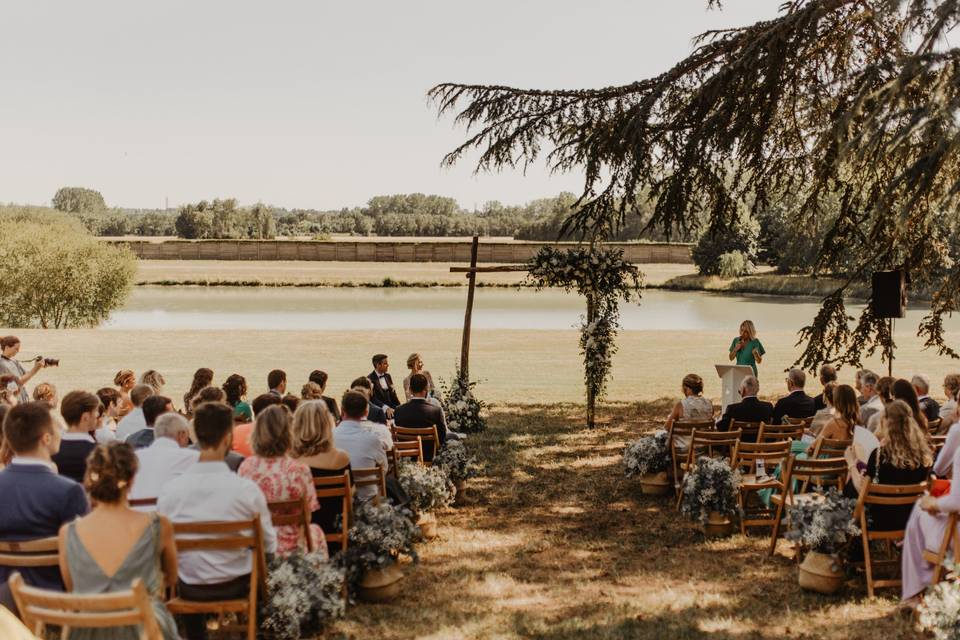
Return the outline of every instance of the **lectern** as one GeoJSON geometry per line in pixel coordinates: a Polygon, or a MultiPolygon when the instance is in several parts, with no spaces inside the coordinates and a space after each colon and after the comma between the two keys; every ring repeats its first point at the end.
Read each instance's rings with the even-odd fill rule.
{"type": "Polygon", "coordinates": [[[721,415],[726,409],[727,405],[740,402],[742,398],[739,392],[740,386],[744,378],[753,375],[753,371],[752,367],[745,365],[717,364],[715,367],[722,384],[721,409],[721,415]]]}

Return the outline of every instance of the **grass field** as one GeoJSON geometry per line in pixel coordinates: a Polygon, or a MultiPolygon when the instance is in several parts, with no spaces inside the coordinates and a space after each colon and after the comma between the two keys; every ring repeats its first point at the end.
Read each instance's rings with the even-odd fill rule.
{"type": "Polygon", "coordinates": [[[608,409],[614,420],[605,428],[590,431],[579,427],[577,406],[500,407],[491,412],[489,431],[468,441],[486,464],[486,476],[470,481],[467,506],[440,513],[440,539],[420,547],[421,563],[408,568],[401,597],[392,605],[359,605],[348,610],[347,619],[337,625],[330,637],[401,639],[481,638],[592,639],[602,640],[714,638],[720,640],[767,638],[894,639],[920,637],[894,613],[897,590],[881,591],[881,598],[867,599],[863,586],[852,585],[833,598],[800,591],[794,561],[780,555],[769,558],[767,530],[706,543],[695,525],[678,515],[669,498],[641,497],[638,480],[624,478],[619,462],[625,443],[658,426],[666,404],[633,404],[608,409]]]}

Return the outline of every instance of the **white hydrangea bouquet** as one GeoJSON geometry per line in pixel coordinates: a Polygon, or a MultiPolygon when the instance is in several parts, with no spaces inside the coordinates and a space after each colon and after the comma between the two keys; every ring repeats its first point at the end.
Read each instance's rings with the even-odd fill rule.
{"type": "Polygon", "coordinates": [[[438,508],[442,508],[450,505],[455,497],[456,491],[453,484],[444,469],[436,465],[428,467],[417,463],[403,463],[398,470],[398,479],[403,489],[410,498],[410,506],[418,514],[426,513],[438,508]]]}
{"type": "Polygon", "coordinates": [[[486,430],[486,421],[482,414],[485,404],[474,395],[474,388],[478,385],[477,381],[467,381],[458,371],[452,384],[448,386],[444,380],[440,380],[441,396],[441,402],[448,428],[456,432],[471,433],[478,433],[486,430]]]}
{"type": "Polygon", "coordinates": [[[328,562],[318,553],[308,553],[298,550],[288,555],[271,559],[267,577],[267,599],[263,602],[262,627],[273,640],[297,640],[301,638],[317,636],[334,621],[342,617],[345,612],[345,603],[342,592],[344,577],[344,570],[328,562]]]}
{"type": "Polygon", "coordinates": [[[627,446],[623,454],[623,464],[626,477],[641,476],[666,471],[670,464],[670,454],[668,446],[668,433],[664,430],[658,430],[654,434],[643,437],[627,446]]]}
{"type": "Polygon", "coordinates": [[[455,484],[469,479],[478,475],[481,469],[476,457],[471,455],[462,441],[456,440],[449,440],[434,458],[433,467],[442,469],[446,473],[449,480],[455,484]]]}
{"type": "Polygon", "coordinates": [[[400,555],[410,556],[416,563],[418,559],[413,543],[420,538],[420,531],[414,520],[414,514],[409,510],[384,501],[377,504],[372,501],[364,502],[356,501],[353,510],[353,521],[349,531],[349,547],[334,557],[334,562],[345,571],[352,593],[357,583],[366,570],[381,570],[397,562],[400,555]]]}
{"type": "Polygon", "coordinates": [[[851,498],[846,498],[833,487],[823,494],[823,500],[809,501],[801,501],[789,507],[790,529],[785,535],[787,539],[801,544],[804,548],[820,553],[835,556],[848,545],[851,540],[860,535],[860,530],[854,519],[854,513],[857,501],[851,498]]]}
{"type": "MultiPolygon", "coordinates": [[[[931,588],[924,597],[923,603],[919,608],[919,621],[922,628],[931,633],[936,640],[957,640],[960,636],[960,584],[953,579],[939,583],[931,588]]],[[[951,573],[955,576],[958,568],[954,566],[951,573]]]]}
{"type": "Polygon", "coordinates": [[[683,480],[681,512],[702,524],[706,524],[711,513],[718,513],[724,516],[730,516],[739,513],[737,500],[738,488],[741,483],[740,471],[733,470],[726,459],[701,456],[696,461],[692,469],[688,470],[683,480]]]}

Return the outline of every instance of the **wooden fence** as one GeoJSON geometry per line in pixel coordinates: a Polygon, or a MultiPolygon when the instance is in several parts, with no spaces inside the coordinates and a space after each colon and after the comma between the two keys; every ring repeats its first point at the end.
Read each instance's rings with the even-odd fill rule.
{"type": "MultiPolygon", "coordinates": [[[[470,262],[470,242],[458,241],[445,242],[389,241],[381,242],[359,241],[261,240],[169,240],[158,242],[145,241],[117,240],[112,242],[128,246],[140,259],[159,260],[237,260],[262,261],[285,260],[297,261],[392,262],[470,262]]],[[[668,243],[610,243],[610,247],[623,248],[626,260],[635,263],[691,263],[691,245],[668,243]]],[[[486,263],[520,263],[531,259],[543,245],[554,243],[502,241],[485,241],[481,239],[478,251],[478,261],[486,263]]]]}

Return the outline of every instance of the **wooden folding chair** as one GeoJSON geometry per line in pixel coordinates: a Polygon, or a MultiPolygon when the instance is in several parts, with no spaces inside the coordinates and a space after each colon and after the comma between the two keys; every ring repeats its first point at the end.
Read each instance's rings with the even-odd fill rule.
{"type": "Polygon", "coordinates": [[[399,466],[401,459],[411,459],[419,463],[424,464],[423,442],[419,437],[414,440],[402,441],[395,442],[393,451],[396,459],[396,464],[399,466]]]}
{"type": "Polygon", "coordinates": [[[398,472],[397,468],[399,463],[399,458],[395,448],[392,448],[386,451],[387,459],[388,461],[386,475],[391,476],[398,480],[398,472]]]}
{"type": "Polygon", "coordinates": [[[287,526],[294,526],[300,528],[306,542],[307,552],[315,551],[312,537],[310,533],[311,515],[308,496],[298,499],[268,502],[268,508],[271,514],[271,520],[274,527],[287,526]]]}
{"type": "Polygon", "coordinates": [[[934,458],[936,459],[945,444],[947,436],[945,435],[936,435],[931,437],[931,443],[934,449],[934,458]]]}
{"type": "Polygon", "coordinates": [[[395,426],[392,430],[394,442],[396,443],[413,441],[419,439],[422,446],[422,460],[425,465],[430,466],[436,453],[440,450],[440,442],[436,426],[420,428],[403,427],[395,426]]]}
{"type": "Polygon", "coordinates": [[[133,580],[130,590],[101,594],[85,594],[67,593],[27,586],[18,571],[9,578],[9,585],[23,622],[38,638],[48,637],[47,625],[60,627],[60,638],[69,640],[73,630],[78,628],[99,629],[134,626],[140,626],[140,640],[163,640],[145,585],[139,577],[133,580]]]}
{"type": "Polygon", "coordinates": [[[762,443],[740,442],[736,448],[736,458],[732,467],[742,470],[742,481],[738,489],[738,501],[741,511],[741,533],[747,535],[747,527],[758,527],[773,526],[775,510],[758,499],[751,504],[751,494],[768,489],[783,489],[782,481],[777,479],[773,474],[775,469],[779,466],[783,475],[790,453],[791,441],[785,440],[780,442],[762,443]],[[768,476],[762,480],[756,476],[757,460],[762,460],[768,476]]]}
{"type": "Polygon", "coordinates": [[[802,418],[795,418],[788,416],[784,416],[782,425],[783,424],[802,425],[805,429],[810,427],[813,420],[813,416],[802,418]]]}
{"type": "Polygon", "coordinates": [[[870,549],[870,542],[874,540],[885,540],[888,551],[891,555],[900,555],[894,552],[895,544],[904,538],[905,529],[886,531],[874,531],[869,528],[868,506],[882,506],[913,505],[927,490],[927,482],[908,485],[891,485],[874,483],[867,476],[861,490],[854,517],[859,520],[864,556],[864,567],[866,572],[868,596],[873,597],[876,588],[887,587],[898,587],[902,584],[901,578],[875,579],[873,574],[876,567],[881,566],[900,568],[900,558],[874,562],[870,549]]]}
{"type": "Polygon", "coordinates": [[[931,434],[937,434],[941,428],[942,422],[942,418],[936,418],[928,421],[928,432],[931,434]]]}
{"type": "Polygon", "coordinates": [[[352,468],[352,474],[355,492],[358,492],[360,488],[368,486],[376,486],[379,498],[386,498],[386,492],[385,475],[382,467],[378,464],[375,468],[352,468]]]}
{"type": "Polygon", "coordinates": [[[841,491],[848,474],[848,467],[845,458],[811,459],[801,459],[791,455],[788,459],[781,481],[780,493],[774,493],[770,499],[772,504],[776,506],[771,537],[770,555],[774,555],[787,507],[802,501],[816,499],[814,494],[796,491],[796,484],[814,479],[822,486],[831,484],[841,491]]]}
{"type": "Polygon", "coordinates": [[[201,614],[215,614],[222,620],[226,613],[246,614],[247,618],[246,633],[248,640],[256,640],[258,591],[266,595],[266,567],[260,519],[258,514],[252,520],[229,522],[173,523],[177,552],[198,551],[250,550],[252,557],[252,566],[248,596],[244,598],[214,601],[193,601],[177,596],[167,601],[166,605],[171,614],[178,615],[201,614]]]}
{"type": "Polygon", "coordinates": [[[818,439],[814,449],[813,458],[827,458],[844,457],[846,451],[852,444],[852,439],[818,439]]]}
{"type": "Polygon", "coordinates": [[[59,566],[58,539],[55,535],[51,537],[24,541],[8,541],[0,542],[0,566],[23,568],[54,567],[59,566]]]}
{"type": "Polygon", "coordinates": [[[339,544],[341,550],[346,550],[348,546],[349,532],[351,517],[352,498],[353,492],[349,472],[345,471],[342,476],[315,477],[314,482],[317,497],[321,504],[322,510],[324,501],[329,501],[333,498],[341,498],[341,505],[339,511],[341,515],[341,529],[337,531],[324,531],[326,542],[339,544]]]}
{"type": "Polygon", "coordinates": [[[754,422],[731,420],[729,427],[731,431],[741,430],[741,441],[752,442],[758,442],[764,426],[764,422],[754,422]]]}
{"type": "Polygon", "coordinates": [[[769,443],[767,442],[779,442],[787,440],[800,441],[804,435],[805,429],[804,425],[800,424],[768,425],[764,423],[757,442],[769,443]]]}
{"type": "Polygon", "coordinates": [[[958,535],[957,526],[958,514],[954,512],[949,515],[943,538],[937,552],[935,552],[925,549],[923,552],[923,559],[934,566],[934,572],[931,584],[937,584],[942,578],[947,567],[945,565],[951,547],[955,558],[960,548],[960,535],[958,535]]]}
{"type": "Polygon", "coordinates": [[[737,446],[740,441],[741,431],[706,431],[694,430],[691,436],[690,445],[687,452],[687,459],[679,467],[682,474],[678,481],[676,508],[679,509],[682,499],[682,480],[687,471],[693,468],[696,458],[704,453],[710,457],[715,457],[725,452],[731,461],[735,460],[737,446]]]}
{"type": "Polygon", "coordinates": [[[676,491],[679,496],[681,475],[680,465],[686,460],[688,447],[694,430],[705,431],[715,428],[715,423],[709,419],[708,421],[676,421],[672,423],[668,431],[668,447],[671,458],[671,471],[676,491]]]}

